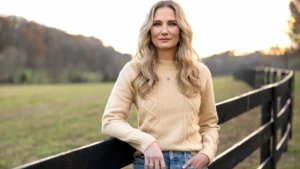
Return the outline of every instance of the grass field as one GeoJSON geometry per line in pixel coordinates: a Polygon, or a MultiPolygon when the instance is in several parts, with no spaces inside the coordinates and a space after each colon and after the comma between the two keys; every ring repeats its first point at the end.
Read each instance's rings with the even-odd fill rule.
{"type": "MultiPolygon", "coordinates": [[[[110,91],[112,87],[112,83],[102,83],[100,84],[74,84],[52,85],[34,85],[0,86],[0,168],[5,169],[10,168],[70,149],[85,145],[101,140],[105,137],[100,134],[101,116],[110,91]]],[[[231,121],[227,124],[221,126],[220,137],[220,144],[218,153],[224,150],[247,135],[259,125],[259,115],[256,108],[250,115],[243,115],[231,121]],[[254,123],[244,123],[250,120],[254,123]],[[235,130],[238,128],[242,130],[235,130]]],[[[295,105],[293,129],[294,137],[289,143],[289,151],[283,155],[282,160],[280,160],[278,168],[291,169],[300,168],[300,146],[296,143],[300,141],[299,131],[300,123],[300,108],[299,104],[300,88],[300,72],[296,74],[295,93],[296,96],[295,105]]],[[[246,92],[252,90],[248,86],[241,82],[235,80],[231,77],[219,77],[214,79],[215,92],[217,102],[246,92]]],[[[236,168],[255,168],[259,154],[257,152],[236,168]]],[[[130,121],[136,127],[134,112],[130,121]]]]}

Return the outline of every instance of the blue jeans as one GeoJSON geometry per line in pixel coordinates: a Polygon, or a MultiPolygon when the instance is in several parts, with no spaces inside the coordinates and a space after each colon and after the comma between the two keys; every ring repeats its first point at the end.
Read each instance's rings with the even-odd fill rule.
{"type": "MultiPolygon", "coordinates": [[[[166,169],[182,169],[182,167],[185,163],[187,161],[192,158],[192,153],[190,152],[172,151],[166,151],[162,153],[165,161],[166,167],[166,169]]],[[[144,156],[143,154],[136,156],[133,162],[133,169],[144,169],[144,156]]],[[[189,167],[186,169],[194,169],[193,167],[189,167]]],[[[203,168],[206,169],[208,168],[203,168]]]]}

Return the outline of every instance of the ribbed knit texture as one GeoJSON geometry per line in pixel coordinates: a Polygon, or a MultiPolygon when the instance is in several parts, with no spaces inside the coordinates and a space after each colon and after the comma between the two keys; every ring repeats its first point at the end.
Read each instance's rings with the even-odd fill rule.
{"type": "Polygon", "coordinates": [[[174,61],[159,60],[157,72],[159,80],[151,92],[143,99],[136,95],[133,87],[131,83],[138,73],[138,70],[134,62],[127,63],[121,71],[108,100],[102,119],[102,132],[108,135],[119,139],[128,143],[142,153],[152,142],[156,141],[159,145],[162,151],[189,151],[203,153],[207,155],[212,163],[216,152],[218,143],[218,134],[219,126],[217,125],[218,119],[216,111],[211,75],[209,70],[203,63],[198,63],[201,71],[202,95],[197,97],[189,98],[183,95],[178,89],[176,79],[177,70],[174,61]],[[127,121],[129,116],[132,104],[136,105],[138,113],[139,129],[136,129],[130,126],[127,121]]]}

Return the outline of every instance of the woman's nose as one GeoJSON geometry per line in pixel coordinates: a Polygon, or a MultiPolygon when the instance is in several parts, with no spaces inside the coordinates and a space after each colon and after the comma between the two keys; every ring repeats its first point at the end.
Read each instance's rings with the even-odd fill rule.
{"type": "Polygon", "coordinates": [[[168,30],[167,26],[162,26],[161,34],[164,35],[168,34],[168,30]]]}

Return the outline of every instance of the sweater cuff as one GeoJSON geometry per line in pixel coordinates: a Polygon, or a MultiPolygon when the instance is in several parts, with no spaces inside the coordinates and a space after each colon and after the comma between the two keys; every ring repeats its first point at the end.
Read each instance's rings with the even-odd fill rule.
{"type": "Polygon", "coordinates": [[[144,152],[148,147],[150,144],[156,141],[154,138],[154,136],[153,138],[150,134],[149,136],[145,137],[143,141],[142,142],[141,147],[140,145],[140,150],[143,154],[144,152]]]}
{"type": "Polygon", "coordinates": [[[135,137],[137,140],[137,144],[133,143],[130,145],[132,146],[139,151],[143,153],[150,144],[156,141],[156,139],[151,135],[146,133],[142,133],[142,135],[139,131],[139,133],[135,133],[136,136],[135,137]]]}

